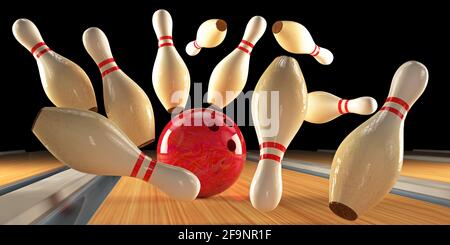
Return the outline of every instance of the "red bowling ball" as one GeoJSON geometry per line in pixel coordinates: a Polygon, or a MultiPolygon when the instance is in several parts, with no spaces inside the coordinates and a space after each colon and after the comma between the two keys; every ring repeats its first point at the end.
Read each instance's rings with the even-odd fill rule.
{"type": "Polygon", "coordinates": [[[157,149],[157,157],[158,161],[177,166],[182,167],[194,173],[200,179],[201,187],[198,197],[208,197],[221,193],[233,185],[239,177],[243,169],[246,157],[246,147],[244,139],[239,128],[234,121],[221,112],[209,109],[201,108],[186,110],[175,117],[167,124],[159,138],[157,149]]]}

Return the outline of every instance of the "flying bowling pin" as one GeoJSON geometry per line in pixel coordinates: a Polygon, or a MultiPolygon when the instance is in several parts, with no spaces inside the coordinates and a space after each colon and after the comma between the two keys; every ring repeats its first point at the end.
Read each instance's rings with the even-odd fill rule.
{"type": "Polygon", "coordinates": [[[281,199],[282,190],[281,162],[288,146],[300,128],[305,117],[308,103],[307,96],[307,90],[304,78],[301,70],[296,60],[290,57],[280,56],[275,59],[263,73],[256,86],[252,97],[251,106],[252,117],[260,146],[260,159],[250,187],[250,199],[253,207],[261,211],[270,211],[276,208],[281,199]]]}
{"type": "Polygon", "coordinates": [[[200,52],[202,48],[213,48],[221,44],[225,37],[227,32],[227,24],[224,20],[218,19],[211,19],[202,23],[199,28],[196,35],[196,40],[189,42],[186,47],[186,53],[191,56],[195,56],[200,52]]]}
{"type": "Polygon", "coordinates": [[[329,50],[319,46],[315,44],[309,32],[304,26],[299,23],[292,21],[276,21],[272,27],[272,31],[277,41],[282,48],[289,52],[297,54],[309,54],[313,56],[320,64],[325,65],[331,64],[333,60],[333,54],[329,50]]]}
{"type": "Polygon", "coordinates": [[[103,88],[105,109],[108,117],[133,141],[136,146],[143,147],[154,141],[155,137],[155,126],[153,110],[151,103],[145,92],[130,78],[119,68],[113,57],[107,37],[99,28],[93,27],[86,30],[83,35],[83,43],[87,51],[99,67],[103,81],[103,88]]]}
{"type": "Polygon", "coordinates": [[[189,97],[190,85],[190,75],[186,65],[177,51],[173,44],[172,31],[173,24],[171,16],[168,11],[162,9],[157,11],[153,14],[152,21],[154,30],[158,39],[158,45],[159,47],[153,68],[152,77],[153,85],[156,93],[159,99],[165,108],[169,113],[173,112],[180,112],[185,106],[189,97]]]}
{"type": "Polygon", "coordinates": [[[371,97],[361,97],[354,99],[349,100],[340,98],[330,93],[325,92],[321,91],[317,91],[308,93],[308,108],[306,116],[305,121],[312,123],[320,124],[328,122],[344,114],[351,113],[362,115],[367,115],[371,114],[375,112],[377,108],[377,104],[376,100],[371,97]]]}
{"type": "Polygon", "coordinates": [[[41,82],[45,92],[50,101],[57,107],[66,107],[97,111],[97,106],[95,94],[90,80],[86,73],[75,63],[51,50],[43,40],[37,27],[29,19],[19,19],[14,22],[12,28],[13,34],[19,43],[31,52],[37,61],[41,82]]]}
{"type": "Polygon", "coordinates": [[[33,132],[44,146],[59,160],[68,166],[82,172],[98,175],[129,176],[141,179],[158,187],[171,197],[181,200],[191,200],[195,199],[200,189],[200,183],[197,177],[189,171],[182,168],[158,162],[145,155],[134,144],[116,125],[102,115],[93,112],[67,108],[44,107],[38,114],[32,128],[33,132]]]}
{"type": "Polygon", "coordinates": [[[250,55],[254,46],[264,33],[267,25],[266,20],[260,16],[254,16],[248,23],[245,29],[243,38],[238,47],[217,64],[212,73],[209,82],[207,101],[209,103],[216,107],[221,109],[227,105],[238,96],[243,89],[246,83],[249,69],[250,55]]]}
{"type": "Polygon", "coordinates": [[[409,61],[400,66],[394,75],[388,96],[382,108],[373,116],[350,133],[339,146],[334,157],[330,174],[329,189],[329,208],[337,215],[348,220],[355,220],[382,200],[394,185],[401,170],[403,162],[404,121],[407,113],[426,88],[428,80],[428,71],[424,65],[415,61],[409,61]]]}

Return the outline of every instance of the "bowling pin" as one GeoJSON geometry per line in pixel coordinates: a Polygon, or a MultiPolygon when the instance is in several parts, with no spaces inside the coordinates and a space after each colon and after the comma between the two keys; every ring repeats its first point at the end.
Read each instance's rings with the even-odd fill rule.
{"type": "Polygon", "coordinates": [[[377,108],[377,104],[376,100],[371,97],[361,97],[354,99],[349,100],[340,98],[332,94],[326,92],[320,91],[316,91],[308,94],[308,108],[306,116],[305,121],[312,123],[320,124],[328,122],[344,114],[351,113],[362,115],[367,115],[371,114],[375,112],[377,108]]]}
{"type": "Polygon", "coordinates": [[[97,111],[97,106],[95,94],[90,80],[86,73],[75,63],[51,50],[43,40],[37,27],[29,19],[19,19],[14,22],[12,28],[13,34],[19,43],[31,52],[37,61],[41,82],[45,92],[50,101],[56,106],[74,108],[97,111]]]}
{"type": "Polygon", "coordinates": [[[263,73],[256,86],[252,97],[251,106],[252,117],[260,146],[260,159],[250,187],[250,199],[253,207],[261,211],[270,211],[276,208],[281,199],[282,190],[281,162],[288,146],[300,128],[305,117],[307,109],[307,90],[305,81],[301,70],[296,60],[290,57],[280,56],[275,59],[263,73]],[[268,115],[271,115],[272,122],[268,123],[268,115]]]}
{"type": "Polygon", "coordinates": [[[265,19],[260,16],[254,16],[248,23],[245,29],[243,38],[238,47],[217,64],[212,73],[209,82],[207,101],[209,103],[216,107],[221,109],[227,105],[238,96],[243,89],[246,83],[248,75],[250,56],[253,48],[265,31],[267,24],[265,19]]]}
{"type": "Polygon", "coordinates": [[[162,9],[156,11],[153,15],[152,22],[158,41],[159,48],[157,54],[153,68],[152,77],[153,85],[156,93],[159,99],[167,111],[170,113],[176,109],[177,112],[181,111],[185,106],[189,97],[190,85],[190,75],[187,67],[175,48],[173,43],[172,32],[172,18],[168,11],[162,9]]]}
{"type": "Polygon", "coordinates": [[[102,115],[93,112],[67,108],[44,107],[38,114],[32,127],[33,132],[44,146],[60,161],[70,167],[82,172],[98,175],[129,176],[141,179],[158,187],[171,197],[181,200],[191,200],[195,199],[200,189],[200,183],[197,177],[188,170],[159,162],[153,160],[138,149],[130,139],[113,123],[102,115]]]}
{"type": "Polygon", "coordinates": [[[333,55],[329,50],[319,46],[315,44],[309,32],[304,26],[299,23],[292,21],[276,21],[272,27],[272,31],[277,41],[282,48],[289,52],[299,54],[309,54],[313,56],[320,64],[327,65],[332,63],[333,59],[333,55]]]}
{"type": "Polygon", "coordinates": [[[199,28],[196,35],[196,40],[189,42],[186,47],[186,53],[191,56],[194,56],[198,54],[202,48],[213,48],[221,44],[225,37],[227,32],[227,24],[224,20],[218,19],[211,19],[202,23],[199,28]]]}
{"type": "Polygon", "coordinates": [[[136,146],[143,147],[155,140],[155,126],[153,110],[151,103],[145,92],[130,78],[119,68],[113,57],[107,37],[99,28],[93,27],[86,30],[83,35],[83,43],[87,51],[99,67],[103,81],[103,88],[105,109],[108,117],[133,141],[136,146]]]}
{"type": "Polygon", "coordinates": [[[428,80],[428,71],[424,65],[415,61],[409,61],[400,66],[394,75],[388,96],[384,105],[377,113],[350,133],[342,142],[335,153],[330,174],[329,189],[329,208],[337,215],[348,220],[355,220],[381,201],[394,185],[401,170],[403,162],[403,142],[404,120],[408,111],[425,90],[428,80]]]}

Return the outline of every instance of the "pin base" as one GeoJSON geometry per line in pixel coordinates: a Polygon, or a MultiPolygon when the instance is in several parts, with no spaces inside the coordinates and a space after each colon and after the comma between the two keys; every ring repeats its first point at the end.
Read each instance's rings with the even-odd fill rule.
{"type": "Polygon", "coordinates": [[[224,20],[220,19],[216,21],[216,26],[217,30],[221,31],[222,32],[226,30],[227,30],[227,24],[224,20]]]}
{"type": "Polygon", "coordinates": [[[275,34],[277,34],[282,30],[283,26],[283,25],[282,21],[279,21],[275,22],[272,26],[272,32],[275,34]]]}
{"type": "Polygon", "coordinates": [[[332,202],[330,203],[329,204],[329,208],[338,216],[347,220],[348,220],[352,221],[357,219],[358,217],[358,216],[354,210],[344,204],[337,202],[332,202]]]}

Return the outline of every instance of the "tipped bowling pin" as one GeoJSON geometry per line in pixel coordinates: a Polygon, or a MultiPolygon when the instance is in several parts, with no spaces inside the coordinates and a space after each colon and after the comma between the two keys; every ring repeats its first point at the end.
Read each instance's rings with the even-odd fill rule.
{"type": "Polygon", "coordinates": [[[290,57],[280,56],[275,59],[263,73],[256,86],[252,97],[251,106],[252,117],[260,146],[260,159],[250,187],[250,199],[253,207],[261,211],[270,211],[276,208],[281,199],[282,190],[281,162],[288,146],[300,128],[306,114],[307,108],[307,90],[304,78],[301,70],[296,60],[290,57]]]}
{"type": "Polygon", "coordinates": [[[50,101],[56,106],[74,108],[97,111],[97,106],[95,94],[90,80],[86,73],[75,63],[51,50],[43,40],[37,27],[29,19],[17,19],[14,23],[12,27],[13,34],[19,43],[31,52],[36,59],[40,75],[41,82],[45,92],[50,101]]]}
{"type": "Polygon", "coordinates": [[[103,81],[104,102],[107,115],[138,147],[143,147],[154,141],[155,137],[155,126],[153,110],[151,103],[145,92],[130,78],[120,69],[113,58],[108,40],[105,34],[99,28],[93,27],[86,30],[83,35],[83,43],[87,51],[99,67],[103,81]]]}
{"type": "Polygon", "coordinates": [[[227,24],[224,20],[218,19],[211,19],[202,23],[197,31],[196,40],[189,42],[186,47],[186,53],[191,56],[194,56],[198,54],[202,48],[213,48],[221,44],[225,37],[227,32],[227,24]]]}
{"type": "Polygon", "coordinates": [[[153,85],[156,93],[159,99],[165,108],[170,113],[176,109],[177,112],[182,110],[185,106],[189,97],[190,85],[190,75],[187,67],[175,48],[173,43],[172,32],[172,18],[168,11],[162,9],[156,11],[153,15],[152,22],[158,41],[159,48],[157,54],[153,68],[152,77],[153,85]]]}
{"type": "Polygon", "coordinates": [[[320,64],[325,65],[331,64],[333,60],[333,54],[329,50],[319,46],[315,44],[309,32],[304,26],[299,23],[292,21],[276,21],[272,27],[272,31],[277,41],[282,48],[289,52],[299,54],[309,54],[313,56],[320,64]]]}
{"type": "Polygon", "coordinates": [[[305,121],[312,123],[320,124],[328,122],[344,114],[350,113],[362,115],[367,115],[371,114],[375,112],[377,108],[377,104],[376,100],[371,97],[360,97],[352,100],[342,99],[332,94],[326,92],[320,91],[316,91],[308,94],[308,108],[306,116],[305,121]]]}
{"type": "Polygon", "coordinates": [[[249,69],[250,55],[254,46],[264,33],[267,25],[266,20],[260,16],[254,16],[248,23],[245,30],[243,38],[238,47],[217,64],[212,73],[209,82],[207,102],[221,109],[227,105],[238,96],[243,89],[246,83],[249,69]]]}
{"type": "Polygon", "coordinates": [[[407,113],[426,88],[428,80],[428,71],[424,65],[415,61],[409,61],[400,66],[394,75],[388,96],[384,105],[377,113],[350,133],[342,142],[335,153],[330,174],[329,189],[329,208],[337,215],[345,219],[352,220],[356,219],[381,201],[394,185],[401,170],[403,162],[403,142],[404,120],[407,113]]]}
{"type": "Polygon", "coordinates": [[[195,199],[200,189],[200,183],[197,177],[188,170],[155,161],[141,152],[125,134],[113,123],[103,116],[94,112],[65,108],[44,107],[38,114],[32,127],[32,131],[46,148],[59,160],[68,166],[82,172],[99,175],[129,176],[141,179],[158,187],[171,197],[182,200],[191,200],[195,199]]]}

